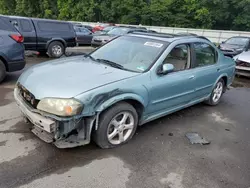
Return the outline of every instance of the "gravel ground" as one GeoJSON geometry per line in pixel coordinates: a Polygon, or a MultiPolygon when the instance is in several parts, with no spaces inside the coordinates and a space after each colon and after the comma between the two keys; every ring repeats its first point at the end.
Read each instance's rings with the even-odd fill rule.
{"type": "MultiPolygon", "coordinates": [[[[201,104],[189,108],[149,123],[139,128],[134,138],[127,144],[116,149],[104,150],[100,149],[93,143],[83,147],[61,150],[43,142],[31,133],[28,125],[23,122],[19,111],[13,99],[13,91],[14,85],[22,71],[8,75],[4,83],[0,85],[0,188],[28,188],[32,187],[41,188],[80,188],[84,187],[91,188],[141,188],[164,188],[250,188],[250,142],[249,131],[250,119],[249,115],[250,97],[250,79],[237,78],[232,89],[225,94],[221,103],[215,107],[211,107],[201,104]],[[185,136],[186,132],[196,132],[211,142],[209,145],[191,145],[185,136]]],[[[28,57],[27,62],[27,68],[35,64],[48,60],[46,57],[28,57]]],[[[88,52],[92,49],[84,47],[70,50],[81,52],[88,52]]]]}

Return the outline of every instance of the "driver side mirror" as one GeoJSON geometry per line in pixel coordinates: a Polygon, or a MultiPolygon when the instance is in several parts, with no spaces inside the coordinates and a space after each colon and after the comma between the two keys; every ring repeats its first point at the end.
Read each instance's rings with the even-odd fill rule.
{"type": "Polygon", "coordinates": [[[165,75],[169,73],[174,71],[174,66],[171,64],[163,64],[159,70],[158,73],[159,74],[165,75]]]}

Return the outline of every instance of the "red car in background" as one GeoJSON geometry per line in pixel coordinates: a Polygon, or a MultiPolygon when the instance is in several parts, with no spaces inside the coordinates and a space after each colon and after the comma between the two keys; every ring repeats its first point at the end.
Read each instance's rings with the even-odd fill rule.
{"type": "Polygon", "coordinates": [[[105,23],[98,25],[93,28],[92,31],[93,32],[100,31],[104,29],[106,27],[111,26],[115,26],[115,24],[111,23],[105,23]]]}

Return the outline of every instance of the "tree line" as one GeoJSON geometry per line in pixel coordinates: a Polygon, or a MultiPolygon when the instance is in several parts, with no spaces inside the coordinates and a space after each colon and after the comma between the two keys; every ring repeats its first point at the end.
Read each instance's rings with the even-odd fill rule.
{"type": "Polygon", "coordinates": [[[129,24],[136,24],[160,26],[193,28],[216,29],[250,31],[250,0],[0,0],[0,14],[9,15],[17,15],[21,16],[45,18],[64,20],[91,22],[107,22],[129,24]]]}

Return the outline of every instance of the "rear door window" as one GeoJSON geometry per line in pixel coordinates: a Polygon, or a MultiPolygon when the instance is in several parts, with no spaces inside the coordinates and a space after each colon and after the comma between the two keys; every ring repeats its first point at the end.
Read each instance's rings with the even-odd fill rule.
{"type": "Polygon", "coordinates": [[[201,67],[216,64],[217,62],[218,55],[216,50],[211,46],[209,44],[203,43],[194,43],[194,49],[196,56],[196,67],[201,67]]]}
{"type": "Polygon", "coordinates": [[[71,29],[69,24],[67,23],[54,22],[42,21],[38,21],[38,28],[42,31],[70,31],[71,29]]]}
{"type": "Polygon", "coordinates": [[[90,32],[88,29],[84,28],[79,28],[80,32],[84,34],[89,34],[90,32]]]}
{"type": "Polygon", "coordinates": [[[32,32],[33,28],[32,30],[32,26],[30,22],[30,21],[22,19],[20,20],[21,26],[21,30],[25,32],[32,32]]]}

